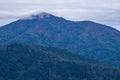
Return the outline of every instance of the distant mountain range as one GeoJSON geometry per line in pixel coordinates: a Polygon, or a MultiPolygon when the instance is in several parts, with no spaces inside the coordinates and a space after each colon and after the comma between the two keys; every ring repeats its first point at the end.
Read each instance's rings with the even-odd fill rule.
{"type": "Polygon", "coordinates": [[[83,55],[89,58],[107,63],[114,65],[120,66],[120,32],[117,30],[111,27],[101,24],[90,21],[71,21],[64,19],[65,18],[55,16],[48,13],[43,12],[43,13],[35,15],[33,15],[30,17],[18,20],[14,22],[4,26],[0,28],[0,44],[3,45],[15,44],[16,43],[20,44],[20,43],[24,44],[29,44],[38,45],[55,47],[63,49],[66,49],[72,52],[78,53],[83,55]]]}
{"type": "Polygon", "coordinates": [[[120,69],[118,68],[109,67],[99,63],[97,63],[77,54],[69,52],[69,51],[62,49],[47,47],[39,46],[35,45],[15,44],[11,44],[13,45],[8,45],[0,46],[0,80],[119,80],[120,78],[120,69]]]}

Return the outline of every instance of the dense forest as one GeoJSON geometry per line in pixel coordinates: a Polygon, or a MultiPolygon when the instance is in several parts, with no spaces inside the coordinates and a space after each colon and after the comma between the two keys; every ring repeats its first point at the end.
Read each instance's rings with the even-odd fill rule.
{"type": "Polygon", "coordinates": [[[86,58],[78,54],[72,53],[66,50],[50,47],[46,47],[35,45],[18,44],[14,44],[12,45],[8,45],[0,46],[0,80],[119,80],[120,78],[120,69],[118,68],[114,68],[97,62],[86,58]]]}

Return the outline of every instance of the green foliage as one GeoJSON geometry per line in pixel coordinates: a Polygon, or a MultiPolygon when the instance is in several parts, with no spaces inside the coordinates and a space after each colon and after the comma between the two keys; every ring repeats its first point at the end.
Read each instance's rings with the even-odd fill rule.
{"type": "Polygon", "coordinates": [[[120,76],[120,69],[118,68],[114,68],[106,66],[102,64],[99,64],[82,56],[69,52],[65,50],[54,48],[39,46],[35,45],[31,45],[15,44],[16,45],[11,45],[1,46],[0,49],[0,80],[119,80],[120,76]]]}

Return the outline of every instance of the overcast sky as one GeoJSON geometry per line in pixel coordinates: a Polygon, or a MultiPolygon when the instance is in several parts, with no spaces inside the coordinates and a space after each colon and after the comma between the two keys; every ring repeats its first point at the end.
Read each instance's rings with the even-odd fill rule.
{"type": "Polygon", "coordinates": [[[108,25],[120,30],[120,0],[0,0],[0,24],[1,26],[18,19],[25,15],[30,14],[33,12],[43,11],[46,12],[51,13],[57,16],[61,16],[67,19],[76,21],[89,20],[97,22],[108,25]]]}

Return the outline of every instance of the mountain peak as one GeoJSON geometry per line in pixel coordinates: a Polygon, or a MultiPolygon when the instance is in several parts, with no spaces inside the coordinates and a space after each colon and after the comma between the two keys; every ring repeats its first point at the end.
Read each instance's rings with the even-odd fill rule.
{"type": "Polygon", "coordinates": [[[35,13],[23,19],[39,19],[48,18],[53,15],[46,12],[38,12],[40,13],[35,13]]]}
{"type": "Polygon", "coordinates": [[[39,18],[47,18],[51,16],[51,14],[44,12],[43,12],[36,14],[32,15],[32,17],[39,18]]]}

